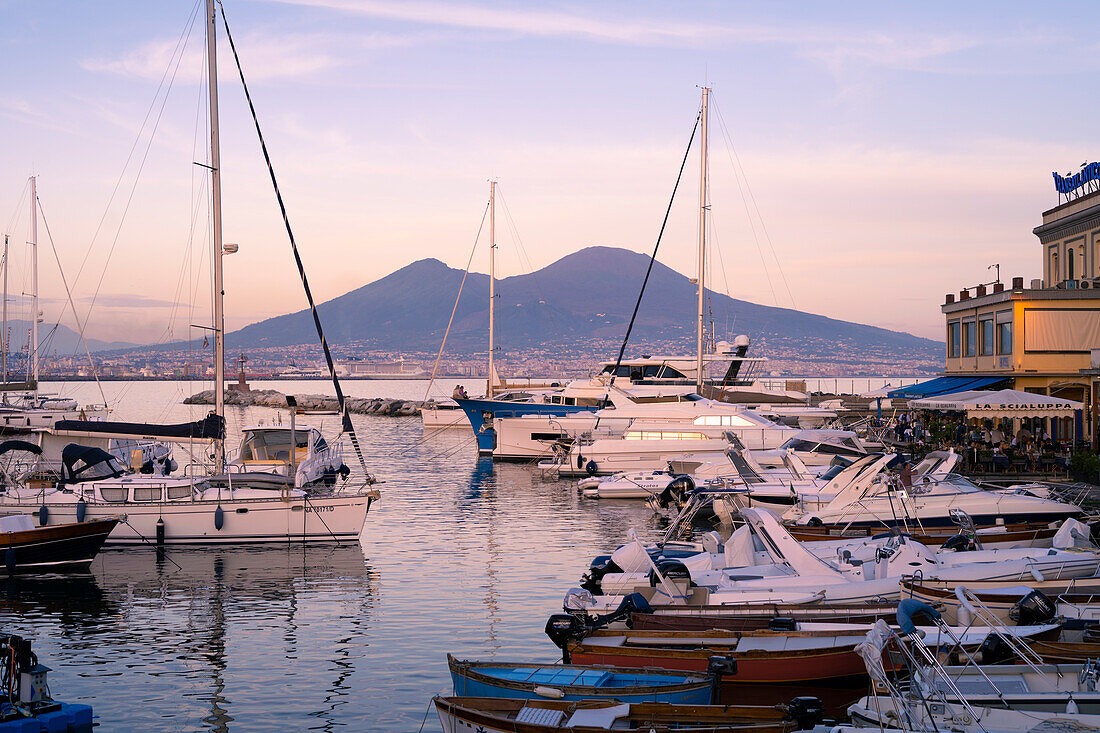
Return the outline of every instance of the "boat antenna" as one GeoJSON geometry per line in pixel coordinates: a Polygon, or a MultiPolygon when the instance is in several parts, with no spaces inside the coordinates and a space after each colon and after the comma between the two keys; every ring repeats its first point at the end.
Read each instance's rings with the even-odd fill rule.
{"type": "MultiPolygon", "coordinates": [[[[622,361],[655,260],[670,214],[672,207],[696,133],[699,127],[701,117],[701,113],[696,118],[687,147],[685,151],[677,177],[659,232],[629,323],[617,357],[605,395],[600,406],[606,403],[608,399],[622,361]]],[[[599,420],[597,416],[596,426],[598,427],[599,420]]]]}
{"type": "MultiPolygon", "coordinates": [[[[323,330],[319,315],[296,243],[268,150],[229,27],[222,2],[218,0],[226,33],[258,137],[288,237],[293,255],[302,283],[336,394],[342,418],[342,431],[348,434],[364,474],[368,483],[374,483],[375,479],[367,469],[363,453],[350,417],[347,403],[338,378],[329,346],[323,330]]],[[[214,0],[207,0],[212,4],[214,0]]]]}

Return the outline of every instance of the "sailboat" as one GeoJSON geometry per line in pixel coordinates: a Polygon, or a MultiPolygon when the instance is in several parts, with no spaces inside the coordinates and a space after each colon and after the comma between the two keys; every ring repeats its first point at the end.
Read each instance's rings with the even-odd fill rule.
{"type": "Polygon", "coordinates": [[[80,407],[74,399],[43,394],[39,391],[40,371],[40,350],[39,327],[40,319],[38,281],[38,216],[37,177],[32,175],[29,180],[31,269],[31,323],[28,346],[28,372],[26,381],[9,382],[8,355],[10,351],[7,310],[8,256],[8,237],[4,238],[3,270],[2,334],[0,338],[0,371],[2,375],[0,382],[0,434],[17,434],[52,427],[57,420],[101,418],[107,414],[106,406],[92,406],[80,407]]]}
{"type": "MultiPolygon", "coordinates": [[[[63,449],[61,481],[54,487],[8,487],[0,499],[0,508],[36,515],[41,526],[54,522],[82,522],[126,514],[107,540],[109,544],[208,544],[274,542],[319,542],[353,540],[360,536],[370,507],[380,494],[366,484],[358,490],[346,490],[320,496],[307,494],[303,489],[289,486],[279,491],[249,486],[243,478],[226,472],[224,404],[224,333],[223,256],[236,250],[235,245],[223,245],[222,232],[216,53],[216,14],[214,0],[206,0],[207,50],[211,139],[211,181],[213,224],[213,251],[215,410],[207,420],[176,426],[134,425],[135,434],[155,433],[159,439],[192,443],[210,440],[215,458],[210,475],[151,476],[127,473],[116,457],[99,448],[70,444],[63,449]]],[[[326,342],[322,341],[331,371],[335,373],[326,342]]],[[[338,382],[334,382],[342,409],[345,403],[338,382]]],[[[345,427],[350,427],[350,419],[344,408],[345,427]]],[[[307,298],[313,303],[306,284],[307,298]]]]}

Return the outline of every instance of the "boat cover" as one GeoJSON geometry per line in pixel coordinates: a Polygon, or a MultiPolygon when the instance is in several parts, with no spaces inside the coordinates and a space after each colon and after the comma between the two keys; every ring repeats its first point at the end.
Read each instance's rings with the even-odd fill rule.
{"type": "Polygon", "coordinates": [[[24,451],[37,455],[41,455],[42,449],[36,444],[21,440],[8,440],[0,443],[0,455],[13,450],[24,451]]]}
{"type": "Polygon", "coordinates": [[[211,413],[203,419],[195,422],[176,424],[155,424],[110,421],[62,420],[55,423],[54,432],[71,432],[125,435],[137,435],[150,438],[219,440],[225,438],[225,422],[223,417],[211,413]]]}
{"type": "MultiPolygon", "coordinates": [[[[91,447],[74,444],[69,444],[62,450],[63,478],[68,482],[75,482],[81,480],[81,475],[100,464],[111,466],[111,461],[118,461],[113,455],[97,447],[91,447]],[[84,464],[78,467],[80,463],[84,464]]],[[[120,471],[111,470],[114,476],[122,475],[120,471]]]]}
{"type": "Polygon", "coordinates": [[[917,384],[892,390],[886,394],[891,398],[921,398],[940,395],[968,390],[984,389],[1005,381],[1005,377],[996,376],[992,377],[961,376],[959,377],[942,377],[933,379],[917,384]]]}

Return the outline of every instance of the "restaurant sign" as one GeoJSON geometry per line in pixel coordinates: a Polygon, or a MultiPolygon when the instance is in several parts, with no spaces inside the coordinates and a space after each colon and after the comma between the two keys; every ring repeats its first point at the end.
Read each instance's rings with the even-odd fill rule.
{"type": "Polygon", "coordinates": [[[1100,181],[1100,163],[1095,162],[1084,165],[1078,173],[1067,176],[1062,176],[1055,172],[1053,174],[1056,189],[1058,193],[1067,195],[1075,191],[1079,188],[1093,181],[1100,181]]]}

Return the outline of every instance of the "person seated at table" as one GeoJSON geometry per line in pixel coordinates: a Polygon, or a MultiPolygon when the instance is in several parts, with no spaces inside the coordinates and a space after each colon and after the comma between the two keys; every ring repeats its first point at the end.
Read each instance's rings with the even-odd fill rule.
{"type": "Polygon", "coordinates": [[[1006,469],[1009,464],[1010,460],[1003,450],[1001,444],[999,444],[994,446],[993,451],[992,462],[994,469],[1006,469]]]}

